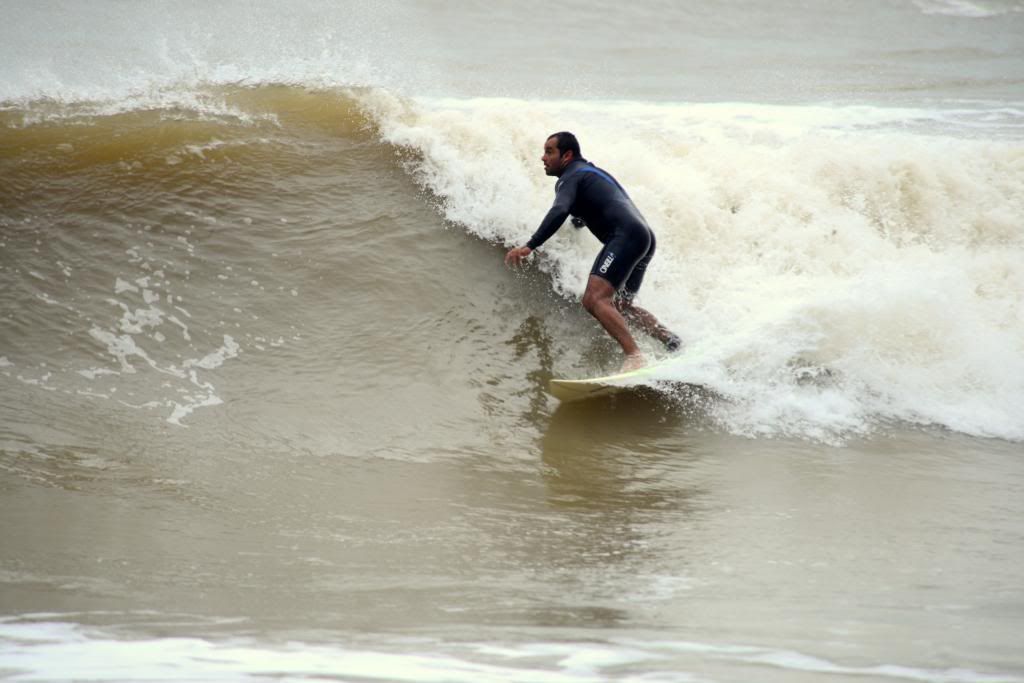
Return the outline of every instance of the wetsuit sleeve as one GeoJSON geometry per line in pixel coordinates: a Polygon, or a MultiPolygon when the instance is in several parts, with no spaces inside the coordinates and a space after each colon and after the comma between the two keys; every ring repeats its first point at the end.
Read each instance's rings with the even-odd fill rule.
{"type": "Polygon", "coordinates": [[[536,249],[556,233],[568,216],[572,205],[575,200],[580,173],[574,173],[559,182],[556,189],[556,195],[554,203],[529,241],[526,246],[532,250],[536,249]]]}

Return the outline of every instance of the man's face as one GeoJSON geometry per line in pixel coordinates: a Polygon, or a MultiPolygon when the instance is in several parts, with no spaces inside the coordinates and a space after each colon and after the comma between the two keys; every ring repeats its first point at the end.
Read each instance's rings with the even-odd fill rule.
{"type": "Polygon", "coordinates": [[[550,176],[560,176],[565,167],[572,159],[573,155],[571,151],[567,151],[563,157],[560,152],[557,146],[557,139],[553,137],[547,139],[544,145],[544,152],[542,158],[546,174],[550,176]]]}

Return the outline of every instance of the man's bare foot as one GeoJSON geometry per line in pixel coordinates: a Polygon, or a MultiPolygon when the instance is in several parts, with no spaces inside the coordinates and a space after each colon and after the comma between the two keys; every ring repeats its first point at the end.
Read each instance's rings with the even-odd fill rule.
{"type": "Polygon", "coordinates": [[[642,368],[646,365],[646,360],[642,353],[637,353],[627,355],[623,364],[620,369],[620,373],[628,372],[642,368]]]}

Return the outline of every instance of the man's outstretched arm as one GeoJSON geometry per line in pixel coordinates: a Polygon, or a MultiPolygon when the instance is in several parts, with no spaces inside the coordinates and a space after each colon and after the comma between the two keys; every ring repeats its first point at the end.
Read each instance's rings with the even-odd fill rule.
{"type": "Polygon", "coordinates": [[[571,176],[561,180],[557,186],[555,201],[537,229],[526,245],[512,249],[506,254],[505,261],[506,265],[517,266],[535,250],[555,234],[569,216],[570,207],[575,199],[578,179],[571,176]]]}

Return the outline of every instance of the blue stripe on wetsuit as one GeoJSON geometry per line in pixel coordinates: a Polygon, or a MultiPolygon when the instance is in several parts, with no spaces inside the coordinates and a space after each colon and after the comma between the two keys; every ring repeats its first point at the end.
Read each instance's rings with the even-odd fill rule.
{"type": "Polygon", "coordinates": [[[585,166],[575,171],[577,173],[593,173],[613,184],[628,197],[628,195],[622,186],[613,178],[605,172],[597,168],[590,166],[585,166]]]}

